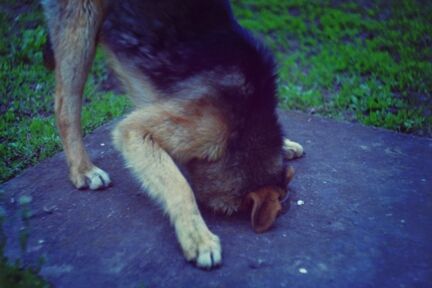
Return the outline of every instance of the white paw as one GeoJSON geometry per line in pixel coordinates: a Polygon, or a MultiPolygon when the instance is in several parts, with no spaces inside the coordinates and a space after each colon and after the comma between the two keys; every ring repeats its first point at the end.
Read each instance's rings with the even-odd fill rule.
{"type": "Polygon", "coordinates": [[[108,187],[111,183],[110,177],[109,176],[106,172],[99,168],[95,166],[91,169],[91,170],[86,173],[85,172],[86,181],[88,186],[91,190],[95,190],[108,187]]]}
{"type": "Polygon", "coordinates": [[[304,149],[303,148],[299,143],[295,142],[292,141],[286,138],[285,137],[283,147],[285,154],[285,159],[289,160],[301,157],[304,153],[304,149]]]}
{"type": "Polygon", "coordinates": [[[183,228],[178,226],[176,227],[177,235],[185,257],[189,261],[193,261],[199,268],[210,269],[219,266],[222,260],[222,251],[219,238],[214,234],[208,230],[207,226],[201,227],[190,224],[183,228]]]}
{"type": "Polygon", "coordinates": [[[94,165],[91,169],[84,173],[71,173],[71,180],[75,186],[79,189],[83,189],[88,188],[92,190],[104,189],[110,186],[111,182],[109,175],[101,169],[95,166],[94,165]]]}

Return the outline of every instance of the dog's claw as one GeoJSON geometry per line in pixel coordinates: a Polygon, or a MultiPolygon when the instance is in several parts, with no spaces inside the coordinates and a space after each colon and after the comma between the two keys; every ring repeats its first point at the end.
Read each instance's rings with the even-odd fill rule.
{"type": "Polygon", "coordinates": [[[93,167],[90,171],[85,174],[87,180],[88,186],[91,190],[96,190],[106,188],[111,184],[111,181],[109,176],[106,172],[101,169],[97,167],[93,167]]]}
{"type": "Polygon", "coordinates": [[[105,171],[95,166],[90,169],[90,170],[83,174],[71,174],[71,179],[74,185],[79,189],[84,189],[88,188],[92,190],[97,190],[106,188],[111,185],[111,181],[109,175],[105,171]]]}
{"type": "Polygon", "coordinates": [[[196,227],[197,229],[191,232],[188,228],[192,226],[192,225],[185,229],[180,229],[177,226],[177,234],[178,238],[183,250],[185,257],[189,261],[194,262],[197,267],[199,268],[208,270],[220,266],[222,261],[222,251],[220,242],[219,237],[214,234],[205,227],[196,227]]]}
{"type": "Polygon", "coordinates": [[[221,262],[221,252],[220,248],[211,251],[203,252],[198,252],[198,256],[196,260],[196,264],[199,268],[206,269],[216,268],[216,267],[220,266],[221,262]]]}

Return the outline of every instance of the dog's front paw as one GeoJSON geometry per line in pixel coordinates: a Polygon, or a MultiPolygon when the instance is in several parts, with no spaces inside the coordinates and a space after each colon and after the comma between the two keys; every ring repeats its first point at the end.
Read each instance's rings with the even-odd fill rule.
{"type": "Polygon", "coordinates": [[[286,138],[285,137],[283,148],[285,155],[284,154],[285,159],[289,160],[301,157],[304,153],[304,151],[303,147],[299,143],[295,142],[292,141],[286,138]]]}
{"type": "Polygon", "coordinates": [[[92,166],[89,170],[83,173],[71,170],[70,178],[75,187],[79,189],[84,189],[88,188],[94,190],[103,189],[110,186],[111,182],[109,175],[104,171],[96,166],[92,166]]]}
{"type": "Polygon", "coordinates": [[[189,261],[193,261],[199,268],[206,269],[210,269],[219,266],[222,260],[222,251],[219,237],[212,233],[204,224],[198,223],[201,221],[192,221],[189,223],[183,223],[186,225],[176,225],[177,236],[185,257],[189,261]]]}

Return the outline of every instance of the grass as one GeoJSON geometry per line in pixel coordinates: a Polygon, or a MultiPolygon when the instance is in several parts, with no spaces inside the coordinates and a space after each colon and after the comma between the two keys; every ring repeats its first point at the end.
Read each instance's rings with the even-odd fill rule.
{"type": "MultiPolygon", "coordinates": [[[[44,260],[42,257],[36,267],[25,267],[22,262],[18,259],[12,262],[4,254],[7,240],[6,235],[3,229],[3,223],[6,217],[5,209],[3,208],[6,200],[3,190],[0,190],[0,287],[15,288],[39,288],[52,287],[48,282],[38,275],[44,260]]],[[[27,196],[20,196],[18,203],[20,208],[19,213],[21,219],[22,225],[20,228],[19,237],[21,256],[25,254],[29,237],[30,226],[29,223],[32,213],[30,209],[31,197],[27,196]]]]}
{"type": "MultiPolygon", "coordinates": [[[[42,48],[48,38],[41,8],[37,1],[26,1],[27,5],[17,4],[11,0],[0,4],[0,38],[8,41],[0,41],[0,137],[0,183],[11,178],[27,167],[35,164],[59,151],[61,146],[53,115],[53,103],[54,75],[43,66],[42,48]]],[[[83,125],[85,133],[89,133],[95,128],[109,120],[122,114],[129,105],[127,98],[100,89],[100,84],[107,79],[107,72],[102,53],[98,51],[93,66],[91,75],[88,80],[85,89],[85,105],[83,111],[83,125]]]]}
{"type": "MultiPolygon", "coordinates": [[[[318,1],[296,0],[233,0],[234,11],[241,24],[263,39],[275,53],[279,64],[279,91],[281,107],[306,111],[344,120],[353,121],[403,132],[432,136],[432,99],[431,95],[432,79],[432,3],[427,1],[417,2],[412,0],[396,1],[366,1],[354,2],[322,0],[318,1]]],[[[0,183],[12,178],[25,168],[51,156],[61,148],[53,116],[53,103],[54,75],[43,67],[42,49],[47,37],[41,8],[35,0],[18,4],[10,0],[4,0],[0,5],[0,37],[7,40],[0,42],[0,183]]],[[[99,51],[85,89],[85,105],[83,113],[84,132],[88,133],[101,124],[124,113],[129,104],[125,97],[120,97],[113,92],[100,90],[101,83],[107,80],[107,72],[102,55],[99,51]]]]}
{"type": "Polygon", "coordinates": [[[244,0],[235,2],[234,8],[241,24],[261,36],[275,52],[278,60],[280,71],[279,91],[282,107],[312,112],[339,119],[360,122],[367,125],[382,127],[402,132],[428,136],[432,136],[432,35],[432,2],[407,0],[399,1],[362,1],[358,2],[336,1],[317,1],[297,0],[289,1],[267,0],[244,0]]]}

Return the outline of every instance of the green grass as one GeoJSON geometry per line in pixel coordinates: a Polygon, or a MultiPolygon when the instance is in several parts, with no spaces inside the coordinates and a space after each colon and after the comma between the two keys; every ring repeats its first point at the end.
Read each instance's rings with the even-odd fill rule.
{"type": "Polygon", "coordinates": [[[288,1],[266,0],[243,0],[234,2],[235,12],[242,25],[250,29],[263,38],[276,54],[280,68],[279,92],[282,107],[313,112],[332,117],[419,135],[432,136],[432,2],[428,1],[419,2],[411,0],[399,1],[363,1],[364,5],[343,1],[316,1],[298,0],[288,1]]]}
{"type": "MultiPolygon", "coordinates": [[[[44,261],[42,257],[36,267],[26,267],[19,259],[12,261],[5,256],[5,249],[7,240],[6,235],[3,229],[3,224],[6,218],[6,213],[4,207],[6,198],[3,190],[0,190],[0,287],[15,288],[39,288],[52,287],[49,283],[40,276],[39,273],[44,261]]],[[[18,201],[19,207],[19,214],[22,224],[19,231],[19,240],[21,256],[26,253],[28,238],[29,240],[30,226],[29,221],[32,215],[30,208],[30,205],[32,198],[28,196],[21,196],[18,201]]]]}
{"type": "MultiPolygon", "coordinates": [[[[403,132],[431,136],[432,132],[432,16],[432,5],[430,1],[417,2],[412,0],[398,1],[363,1],[364,5],[344,1],[270,0],[233,0],[234,11],[240,23],[266,42],[275,53],[279,66],[279,91],[281,107],[306,111],[344,120],[353,121],[403,132]]],[[[0,70],[0,183],[12,178],[25,168],[51,156],[61,148],[53,116],[54,75],[43,67],[41,47],[46,43],[47,34],[41,9],[37,1],[28,1],[18,4],[10,0],[4,0],[0,5],[0,70]]],[[[86,133],[110,119],[122,114],[129,105],[125,97],[120,97],[111,92],[101,91],[100,84],[108,78],[102,54],[98,52],[85,91],[85,105],[83,113],[84,129],[86,133]]]]}
{"type": "MultiPolygon", "coordinates": [[[[43,64],[42,48],[47,39],[47,32],[44,23],[43,14],[38,2],[26,1],[31,4],[23,5],[10,1],[0,5],[0,38],[8,41],[0,41],[0,151],[0,183],[16,175],[25,168],[35,164],[59,151],[61,146],[53,115],[53,105],[54,77],[53,72],[47,70],[43,64]]],[[[95,128],[109,120],[122,114],[129,105],[127,98],[116,95],[112,92],[101,91],[100,84],[108,77],[102,53],[98,50],[91,74],[85,88],[85,105],[83,111],[83,125],[85,133],[89,133],[95,128]]]]}

